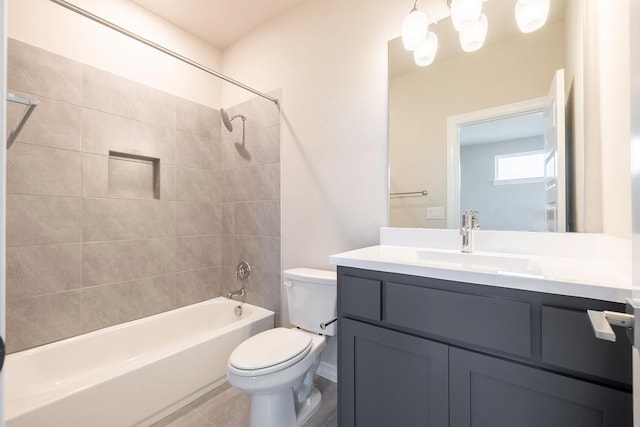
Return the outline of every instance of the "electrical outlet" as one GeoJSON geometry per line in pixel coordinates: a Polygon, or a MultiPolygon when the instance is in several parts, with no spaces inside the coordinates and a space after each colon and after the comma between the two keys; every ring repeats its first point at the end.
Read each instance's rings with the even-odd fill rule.
{"type": "Polygon", "coordinates": [[[444,207],[430,207],[428,208],[427,209],[427,219],[444,219],[444,207]]]}

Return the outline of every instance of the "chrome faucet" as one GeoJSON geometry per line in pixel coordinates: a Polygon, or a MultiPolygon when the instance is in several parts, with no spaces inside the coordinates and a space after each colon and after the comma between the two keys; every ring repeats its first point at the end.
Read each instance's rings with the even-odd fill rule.
{"type": "Polygon", "coordinates": [[[235,291],[231,291],[227,293],[227,299],[231,299],[237,296],[243,297],[246,293],[246,289],[243,287],[240,289],[235,291]]]}
{"type": "Polygon", "coordinates": [[[478,211],[466,211],[462,216],[462,225],[460,229],[460,234],[462,237],[462,253],[469,253],[473,252],[473,248],[472,231],[479,228],[478,221],[478,211]]]}
{"type": "MultiPolygon", "coordinates": [[[[236,276],[239,281],[243,282],[249,279],[251,275],[251,269],[249,265],[246,261],[241,261],[238,265],[236,271],[236,276]]],[[[233,291],[227,293],[227,299],[231,299],[237,296],[243,297],[246,293],[246,289],[243,285],[239,290],[233,291]]]]}

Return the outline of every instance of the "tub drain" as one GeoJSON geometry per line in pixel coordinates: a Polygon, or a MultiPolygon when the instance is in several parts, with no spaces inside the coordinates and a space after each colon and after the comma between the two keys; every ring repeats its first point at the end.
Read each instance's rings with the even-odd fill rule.
{"type": "Polygon", "coordinates": [[[243,316],[242,315],[242,311],[243,313],[242,306],[239,305],[234,308],[234,312],[236,316],[237,317],[243,316]]]}

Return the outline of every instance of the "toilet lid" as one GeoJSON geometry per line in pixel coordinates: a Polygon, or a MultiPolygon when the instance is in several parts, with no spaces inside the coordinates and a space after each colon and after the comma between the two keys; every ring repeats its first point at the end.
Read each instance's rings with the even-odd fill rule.
{"type": "Polygon", "coordinates": [[[309,349],[311,345],[311,337],[308,335],[299,331],[280,327],[265,331],[250,338],[241,343],[232,353],[229,359],[229,363],[235,368],[243,370],[255,370],[270,367],[287,361],[294,358],[309,349]]]}

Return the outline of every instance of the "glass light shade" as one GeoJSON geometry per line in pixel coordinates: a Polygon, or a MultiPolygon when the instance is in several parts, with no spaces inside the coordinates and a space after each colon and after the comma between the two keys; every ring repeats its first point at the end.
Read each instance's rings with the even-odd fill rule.
{"type": "Polygon", "coordinates": [[[548,17],[550,6],[550,0],[519,0],[515,8],[515,15],[517,24],[521,32],[526,33],[532,32],[538,30],[545,24],[548,17]]]}
{"type": "Polygon", "coordinates": [[[419,66],[427,66],[431,64],[434,60],[437,52],[438,46],[438,39],[436,34],[432,32],[428,32],[425,40],[414,51],[414,57],[415,63],[419,66]]]}
{"type": "Polygon", "coordinates": [[[414,8],[404,19],[402,25],[402,39],[405,49],[412,51],[425,40],[428,30],[428,20],[426,14],[415,9],[414,8]]]}
{"type": "Polygon", "coordinates": [[[482,9],[482,0],[452,0],[451,7],[451,16],[454,27],[458,32],[467,30],[474,26],[474,25],[479,19],[482,9]]]}
{"type": "Polygon", "coordinates": [[[472,52],[480,49],[483,45],[486,39],[488,27],[488,21],[485,14],[481,14],[474,26],[467,30],[459,33],[460,42],[462,47],[465,52],[472,52]]]}

